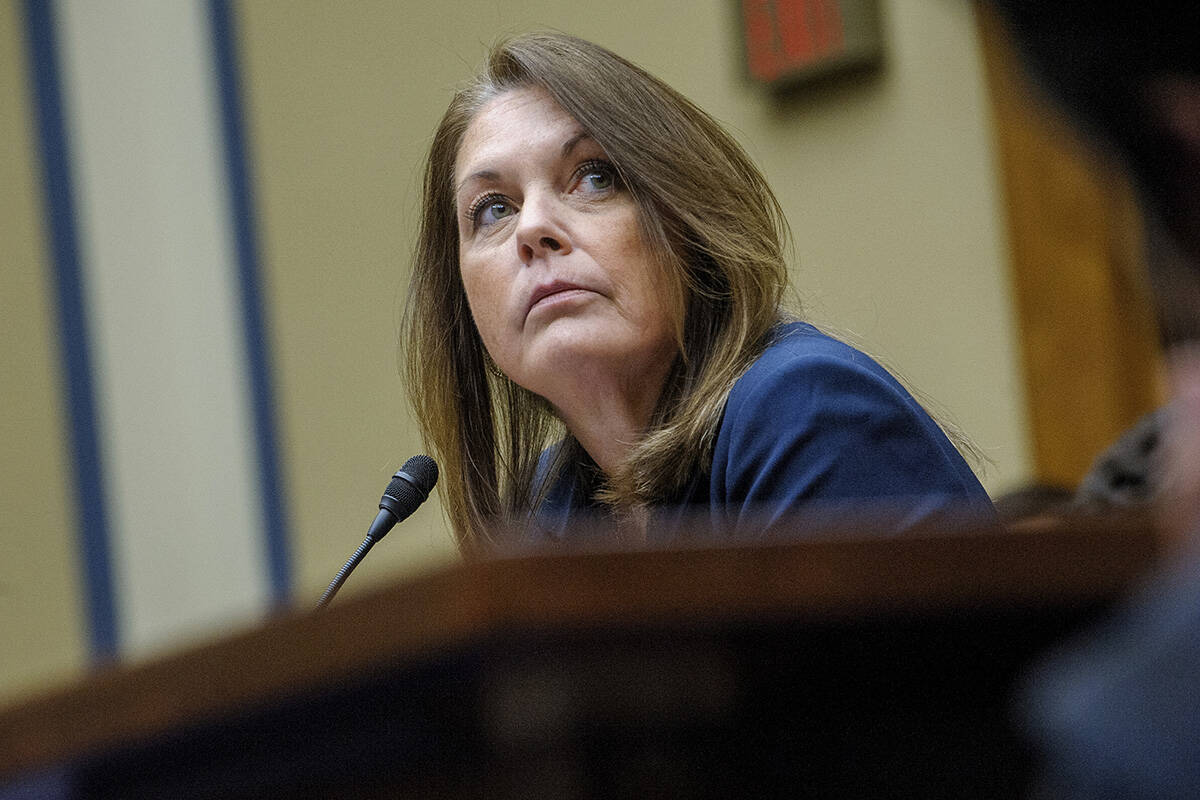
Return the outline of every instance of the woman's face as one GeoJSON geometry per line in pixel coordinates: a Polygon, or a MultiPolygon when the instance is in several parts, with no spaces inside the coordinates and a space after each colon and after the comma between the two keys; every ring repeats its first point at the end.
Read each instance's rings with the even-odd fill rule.
{"type": "Polygon", "coordinates": [[[602,148],[542,89],[510,90],[487,103],[468,127],[458,153],[454,177],[461,275],[475,324],[492,359],[515,382],[557,404],[565,380],[603,380],[613,378],[636,386],[638,381],[657,380],[656,394],[676,351],[671,296],[662,272],[642,236],[635,203],[619,181],[602,148]]]}

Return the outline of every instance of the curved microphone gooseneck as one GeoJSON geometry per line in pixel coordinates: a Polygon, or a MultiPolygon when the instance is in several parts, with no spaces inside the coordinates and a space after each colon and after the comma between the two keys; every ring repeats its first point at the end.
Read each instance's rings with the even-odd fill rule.
{"type": "Polygon", "coordinates": [[[315,609],[319,610],[327,606],[352,571],[362,560],[374,544],[385,536],[393,527],[412,513],[425,501],[438,479],[438,467],[431,457],[424,455],[416,455],[406,461],[400,470],[394,474],[379,504],[380,510],[362,543],[334,578],[318,602],[315,609]]]}

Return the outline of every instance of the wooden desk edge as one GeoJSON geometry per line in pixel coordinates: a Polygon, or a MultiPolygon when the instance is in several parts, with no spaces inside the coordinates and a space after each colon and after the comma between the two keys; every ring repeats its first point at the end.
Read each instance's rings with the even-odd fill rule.
{"type": "Polygon", "coordinates": [[[847,539],[633,552],[603,552],[532,556],[463,564],[404,583],[344,599],[321,613],[290,611],[250,631],[146,663],[105,669],[73,685],[0,711],[0,781],[42,766],[153,736],[164,731],[328,686],[369,669],[396,665],[509,630],[538,631],[594,626],[703,624],[736,618],[833,619],[856,615],[1089,601],[1119,596],[1157,563],[1160,540],[1146,519],[1061,521],[1042,530],[929,533],[897,538],[847,539]]]}

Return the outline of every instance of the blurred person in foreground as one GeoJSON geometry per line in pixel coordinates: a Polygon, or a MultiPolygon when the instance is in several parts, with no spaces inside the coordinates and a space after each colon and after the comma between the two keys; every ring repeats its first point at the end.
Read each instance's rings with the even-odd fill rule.
{"type": "Polygon", "coordinates": [[[857,508],[870,501],[883,504],[896,530],[951,510],[990,516],[991,502],[953,443],[897,380],[869,357],[784,311],[786,222],[765,180],[737,143],[711,117],[659,80],[602,47],[566,35],[545,33],[516,37],[495,47],[483,71],[454,97],[434,136],[426,170],[423,211],[407,311],[408,386],[427,441],[443,467],[443,502],[465,553],[488,551],[500,520],[515,522],[521,543],[571,543],[585,536],[586,520],[604,519],[605,540],[637,544],[680,536],[771,527],[803,508],[857,508]]]}
{"type": "Polygon", "coordinates": [[[1051,660],[1032,680],[1026,699],[1026,715],[1046,762],[1041,793],[1050,798],[1200,798],[1200,144],[1200,4],[1194,2],[1080,3],[1045,0],[993,0],[1027,61],[1036,82],[1048,89],[1090,134],[1126,166],[1145,212],[1150,276],[1168,359],[1173,396],[1159,423],[1163,453],[1159,515],[1174,545],[1169,564],[1125,609],[1073,649],[1051,660]]]}

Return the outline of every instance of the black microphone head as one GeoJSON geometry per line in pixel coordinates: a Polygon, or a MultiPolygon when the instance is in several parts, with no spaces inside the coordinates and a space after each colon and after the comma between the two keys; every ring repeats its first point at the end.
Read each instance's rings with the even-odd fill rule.
{"type": "Polygon", "coordinates": [[[398,477],[403,473],[425,496],[423,500],[427,498],[438,480],[439,474],[438,467],[434,459],[424,454],[420,454],[409,458],[394,477],[398,477]]]}
{"type": "Polygon", "coordinates": [[[395,517],[395,522],[402,520],[412,513],[425,500],[436,483],[438,476],[438,469],[436,463],[430,456],[418,455],[407,460],[401,469],[395,473],[382,498],[379,507],[388,511],[395,517]]]}

